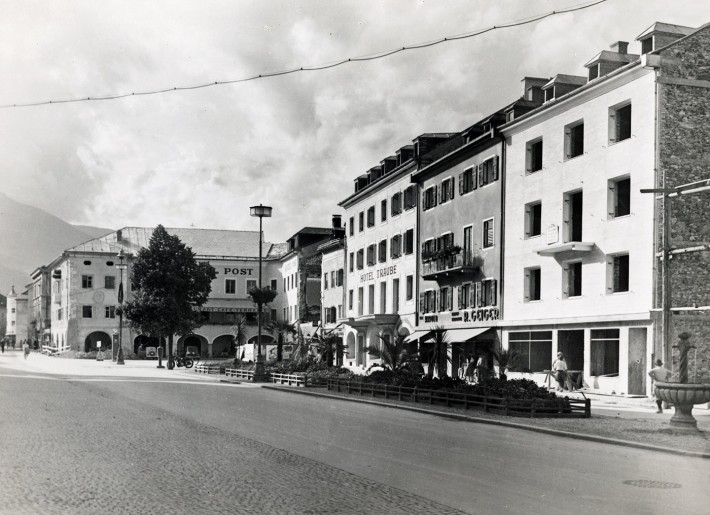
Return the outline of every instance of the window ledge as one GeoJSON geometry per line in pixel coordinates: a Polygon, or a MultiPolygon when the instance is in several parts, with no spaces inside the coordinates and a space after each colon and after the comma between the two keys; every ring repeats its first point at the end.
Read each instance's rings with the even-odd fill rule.
{"type": "Polygon", "coordinates": [[[553,255],[564,252],[587,252],[594,251],[595,243],[591,242],[567,242],[565,243],[549,245],[547,247],[541,248],[535,251],[538,255],[544,256],[553,255]]]}

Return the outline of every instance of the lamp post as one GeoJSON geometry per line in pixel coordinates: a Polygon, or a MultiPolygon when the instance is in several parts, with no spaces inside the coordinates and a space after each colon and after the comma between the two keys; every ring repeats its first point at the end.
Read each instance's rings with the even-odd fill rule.
{"type": "Polygon", "coordinates": [[[118,293],[119,311],[119,321],[118,344],[118,348],[116,362],[117,365],[125,365],[122,348],[122,337],[123,315],[123,302],[124,298],[123,287],[123,271],[127,269],[127,265],[123,260],[127,258],[122,248],[118,254],[119,264],[115,267],[119,270],[120,276],[120,280],[118,293]]]}
{"type": "MultiPolygon", "coordinates": [[[[261,205],[250,207],[250,215],[259,218],[259,254],[258,277],[258,287],[260,291],[262,287],[262,221],[263,217],[271,217],[272,211],[272,207],[265,206],[261,205]]],[[[257,302],[258,311],[257,315],[258,327],[258,350],[254,378],[254,382],[263,380],[265,373],[265,360],[262,351],[261,338],[262,340],[262,302],[257,302]]]]}

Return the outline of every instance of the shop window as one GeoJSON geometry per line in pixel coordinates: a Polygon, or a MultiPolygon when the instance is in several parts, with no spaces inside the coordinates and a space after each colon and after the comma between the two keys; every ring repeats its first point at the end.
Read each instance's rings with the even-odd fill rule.
{"type": "Polygon", "coordinates": [[[531,141],[526,144],[526,169],[527,173],[533,173],[542,170],[543,148],[543,142],[542,138],[538,138],[531,141]]]}
{"type": "Polygon", "coordinates": [[[565,147],[565,159],[571,159],[579,156],[584,153],[584,121],[579,121],[565,127],[564,132],[565,139],[564,143],[565,147]]]}
{"type": "Polygon", "coordinates": [[[552,331],[524,331],[509,333],[509,344],[508,349],[518,354],[518,363],[516,369],[523,372],[540,372],[550,369],[552,361],[552,331]]]}
{"type": "Polygon", "coordinates": [[[629,254],[620,254],[607,257],[607,293],[629,292],[629,254]]]}
{"type": "Polygon", "coordinates": [[[236,280],[234,279],[226,279],[225,282],[225,293],[228,294],[236,294],[236,280]]]}
{"type": "Polygon", "coordinates": [[[541,299],[541,269],[538,267],[525,268],[525,285],[524,298],[525,302],[538,301],[541,299]]]}
{"type": "Polygon", "coordinates": [[[529,203],[525,207],[525,237],[529,238],[541,235],[542,220],[541,219],[541,201],[529,203]]]}
{"type": "Polygon", "coordinates": [[[620,104],[609,109],[609,143],[615,143],[620,142],[631,138],[631,126],[632,122],[631,115],[631,103],[628,102],[624,104],[620,104]]]}
{"type": "Polygon", "coordinates": [[[115,289],[115,276],[105,276],[105,289],[115,289]]]}
{"type": "Polygon", "coordinates": [[[594,376],[611,375],[618,375],[619,371],[619,329],[590,330],[590,375],[594,376]]]}
{"type": "Polygon", "coordinates": [[[630,178],[628,177],[614,179],[609,181],[608,186],[608,212],[609,218],[616,218],[629,215],[630,213],[630,197],[631,191],[630,178]]]}

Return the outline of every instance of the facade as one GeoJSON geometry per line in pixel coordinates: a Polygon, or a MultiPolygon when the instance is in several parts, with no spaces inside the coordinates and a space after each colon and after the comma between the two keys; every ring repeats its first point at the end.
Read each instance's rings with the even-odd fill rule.
{"type": "Polygon", "coordinates": [[[13,286],[6,297],[7,301],[6,328],[6,336],[8,341],[18,343],[29,338],[28,329],[29,322],[28,301],[28,296],[27,291],[17,295],[13,286]]]}
{"type": "MultiPolygon", "coordinates": [[[[658,35],[653,28],[638,37],[645,52],[642,56],[628,53],[626,42],[619,42],[587,62],[588,77],[558,75],[543,86],[545,105],[508,123],[501,129],[506,139],[506,159],[504,261],[504,347],[518,352],[521,368],[543,382],[557,351],[562,351],[579,380],[592,389],[608,393],[645,395],[651,392],[647,372],[654,356],[670,362],[670,349],[659,346],[659,262],[656,256],[659,240],[659,209],[652,195],[640,193],[663,184],[681,184],[688,178],[701,176],[698,166],[686,176],[668,173],[679,169],[678,154],[662,152],[664,144],[677,149],[677,130],[658,113],[685,113],[688,106],[696,106],[696,117],[708,107],[708,88],[692,88],[686,99],[680,94],[659,95],[667,69],[694,77],[698,60],[708,53],[706,29],[684,38],[692,29],[670,26],[672,37],[666,32],[657,40],[665,43],[683,38],[660,52],[647,40],[658,35]],[[688,68],[684,68],[666,56],[685,57],[688,68]]],[[[696,290],[696,299],[706,298],[708,285],[706,280],[696,290]]],[[[676,301],[687,306],[689,301],[678,294],[676,301]]],[[[703,327],[705,315],[697,314],[695,318],[703,327]]],[[[708,274],[696,267],[693,273],[708,274]]],[[[697,127],[705,127],[697,118],[697,127]]]]}
{"type": "Polygon", "coordinates": [[[49,341],[51,333],[51,282],[49,274],[49,269],[46,267],[39,267],[32,272],[31,277],[32,281],[28,286],[29,299],[31,312],[30,319],[29,336],[31,340],[36,340],[39,345],[45,345],[49,341]]]}
{"type": "MultiPolygon", "coordinates": [[[[88,352],[96,349],[99,341],[102,348],[107,348],[116,340],[119,322],[116,314],[119,284],[123,281],[125,300],[129,300],[132,294],[129,277],[132,259],[140,249],[148,245],[153,228],[128,227],[68,249],[47,267],[51,272],[51,345],[58,352],[70,349],[88,352]],[[128,271],[121,276],[116,266],[120,249],[128,256],[128,271]]],[[[245,319],[246,351],[253,352],[257,338],[256,308],[246,292],[258,284],[258,251],[259,233],[248,231],[226,231],[195,229],[165,229],[172,235],[178,236],[182,242],[193,250],[198,260],[209,262],[217,271],[208,302],[200,309],[206,323],[190,335],[176,337],[176,352],[182,353],[187,346],[195,346],[202,357],[224,356],[234,352],[232,327],[239,316],[245,319]]],[[[286,250],[284,245],[263,243],[262,285],[275,288],[279,279],[280,259],[286,250]]],[[[124,322],[122,338],[125,355],[130,356],[137,352],[139,345],[158,346],[157,339],[138,333],[124,322]]],[[[274,338],[266,332],[261,341],[268,345],[274,338]]],[[[277,297],[272,307],[277,313],[282,298],[277,297]]],[[[268,322],[271,313],[264,315],[264,321],[268,322]]]]}
{"type": "Polygon", "coordinates": [[[396,155],[385,158],[381,164],[355,179],[355,193],[338,204],[345,209],[346,225],[345,317],[343,331],[346,354],[342,364],[355,371],[363,372],[377,361],[366,351],[367,347],[379,345],[380,337],[392,338],[411,335],[417,328],[417,310],[416,283],[418,275],[417,246],[417,207],[419,195],[417,185],[412,183],[410,175],[420,167],[431,162],[430,153],[456,134],[424,134],[413,140],[413,144],[400,148],[396,155]]]}

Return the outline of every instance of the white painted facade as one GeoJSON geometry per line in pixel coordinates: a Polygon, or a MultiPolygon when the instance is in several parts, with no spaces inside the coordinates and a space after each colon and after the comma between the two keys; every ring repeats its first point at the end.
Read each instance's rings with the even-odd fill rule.
{"type": "MultiPolygon", "coordinates": [[[[549,348],[550,360],[544,368],[548,371],[564,336],[574,339],[583,359],[583,380],[591,389],[609,393],[647,393],[649,389],[645,365],[651,361],[653,334],[650,310],[653,306],[654,262],[654,200],[652,195],[640,194],[640,188],[654,188],[655,138],[655,76],[653,70],[631,65],[626,69],[593,81],[562,98],[549,103],[503,128],[506,139],[504,289],[504,348],[526,331],[547,331],[551,343],[536,343],[549,348]],[[594,368],[609,370],[610,366],[600,366],[591,353],[601,344],[591,338],[602,335],[599,330],[618,330],[618,375],[599,374],[594,368]],[[609,112],[631,102],[631,137],[622,141],[611,141],[614,121],[609,112]],[[612,215],[617,179],[630,178],[630,213],[619,217],[612,215]],[[568,128],[581,121],[584,125],[584,153],[568,159],[568,128]],[[628,291],[614,292],[614,258],[628,254],[628,291]],[[571,237],[571,194],[582,191],[581,239],[571,237]],[[542,170],[530,173],[530,143],[542,138],[542,170]],[[541,203],[541,230],[538,236],[530,236],[530,206],[541,203]],[[581,261],[581,296],[570,285],[570,268],[581,261]],[[539,300],[532,294],[530,278],[539,269],[539,300]],[[643,366],[642,381],[635,369],[643,366]],[[582,242],[573,246],[564,244],[571,241],[582,242]],[[584,331],[576,333],[560,333],[567,330],[584,331]],[[634,340],[633,350],[629,344],[630,338],[634,340]],[[587,252],[585,243],[593,244],[587,252]]],[[[533,377],[542,382],[546,376],[533,369],[533,377]]],[[[536,335],[538,340],[546,340],[548,335],[536,335]]]]}

